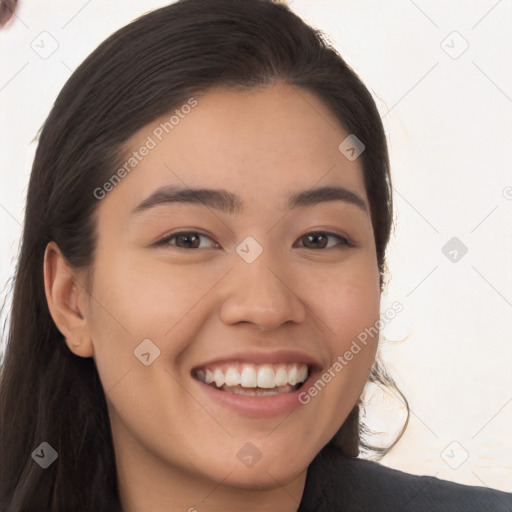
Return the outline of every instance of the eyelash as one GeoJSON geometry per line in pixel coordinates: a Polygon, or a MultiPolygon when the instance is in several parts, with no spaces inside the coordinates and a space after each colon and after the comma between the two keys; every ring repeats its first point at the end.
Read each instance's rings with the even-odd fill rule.
{"type": "MultiPolygon", "coordinates": [[[[298,238],[299,240],[307,236],[314,235],[322,235],[338,239],[341,242],[337,246],[329,248],[311,249],[312,250],[341,249],[347,247],[354,247],[354,245],[345,237],[336,233],[324,231],[314,231],[305,234],[298,238]]],[[[162,247],[169,244],[170,241],[180,236],[191,235],[198,235],[202,237],[208,238],[213,241],[213,239],[206,234],[194,231],[179,231],[171,234],[153,244],[154,247],[162,247]]],[[[184,250],[201,250],[197,248],[193,249],[182,248],[184,247],[171,246],[177,249],[184,250]]],[[[214,243],[218,246],[217,242],[214,243]]]]}

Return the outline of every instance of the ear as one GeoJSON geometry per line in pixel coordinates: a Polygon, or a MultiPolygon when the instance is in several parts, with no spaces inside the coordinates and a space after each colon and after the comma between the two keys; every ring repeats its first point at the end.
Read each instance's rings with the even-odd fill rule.
{"type": "Polygon", "coordinates": [[[58,329],[63,335],[70,350],[76,355],[82,357],[92,357],[94,353],[92,341],[90,337],[86,317],[86,308],[88,294],[75,271],[69,266],[56,243],[52,241],[46,247],[44,257],[44,281],[46,298],[51,315],[58,329]]]}

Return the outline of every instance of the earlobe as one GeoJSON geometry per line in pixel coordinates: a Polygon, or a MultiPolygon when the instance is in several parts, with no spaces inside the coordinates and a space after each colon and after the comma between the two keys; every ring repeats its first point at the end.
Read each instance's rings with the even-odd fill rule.
{"type": "Polygon", "coordinates": [[[58,329],[63,335],[70,350],[76,355],[83,357],[92,357],[94,353],[87,322],[86,307],[86,300],[87,292],[80,283],[75,271],[69,265],[56,243],[52,241],[46,246],[44,257],[44,281],[46,298],[50,313],[58,329]]]}

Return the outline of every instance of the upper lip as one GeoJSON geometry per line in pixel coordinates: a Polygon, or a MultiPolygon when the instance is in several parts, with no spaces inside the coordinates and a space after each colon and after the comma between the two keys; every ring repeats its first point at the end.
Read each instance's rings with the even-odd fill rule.
{"type": "Polygon", "coordinates": [[[316,357],[306,352],[295,350],[289,350],[281,349],[283,350],[259,352],[254,351],[250,352],[244,351],[240,351],[209,360],[195,366],[192,371],[202,368],[214,366],[232,362],[259,364],[300,363],[307,364],[311,369],[315,370],[321,368],[321,364],[316,357]]]}

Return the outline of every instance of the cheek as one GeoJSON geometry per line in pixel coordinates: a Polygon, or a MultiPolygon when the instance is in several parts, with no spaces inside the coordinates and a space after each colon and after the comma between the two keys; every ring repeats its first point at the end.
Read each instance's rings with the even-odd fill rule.
{"type": "Polygon", "coordinates": [[[308,279],[308,286],[314,291],[310,296],[315,308],[324,323],[326,336],[330,341],[331,351],[337,355],[349,345],[351,340],[355,339],[368,328],[376,324],[380,315],[380,292],[378,266],[373,255],[360,254],[355,258],[328,271],[319,271],[308,279]]]}
{"type": "Polygon", "coordinates": [[[332,387],[340,392],[352,389],[358,393],[359,388],[364,384],[374,361],[379,339],[380,298],[378,286],[366,280],[361,280],[356,282],[346,283],[342,292],[329,310],[329,318],[325,320],[331,325],[332,332],[328,335],[331,360],[329,372],[333,382],[337,383],[332,387]]]}
{"type": "Polygon", "coordinates": [[[378,286],[364,281],[360,282],[347,284],[328,310],[330,316],[328,321],[332,328],[331,342],[337,356],[349,349],[353,342],[372,341],[375,345],[378,340],[378,328],[377,324],[380,314],[380,296],[378,286]]]}
{"type": "Polygon", "coordinates": [[[379,339],[380,293],[378,267],[372,258],[362,258],[356,263],[344,266],[324,277],[317,275],[315,281],[320,284],[312,298],[319,316],[328,347],[330,362],[329,366],[320,373],[302,397],[303,403],[310,404],[328,427],[328,438],[336,432],[356,402],[365,384],[374,361],[379,339]]]}
{"type": "Polygon", "coordinates": [[[169,333],[192,309],[218,279],[218,274],[212,275],[212,270],[200,273],[192,270],[192,267],[182,266],[162,261],[128,255],[123,257],[118,257],[113,268],[100,269],[95,281],[95,291],[97,302],[104,306],[98,311],[101,319],[114,328],[129,333],[134,341],[139,338],[151,337],[160,338],[169,333]]]}
{"type": "Polygon", "coordinates": [[[95,361],[106,388],[119,380],[129,368],[141,366],[134,353],[143,340],[150,339],[160,351],[156,362],[174,366],[187,351],[204,318],[201,317],[208,295],[225,271],[213,269],[206,264],[198,266],[171,264],[167,261],[154,259],[150,261],[143,253],[119,255],[111,258],[98,258],[98,262],[116,262],[111,265],[96,265],[92,296],[88,313],[90,330],[94,346],[95,361]]]}

